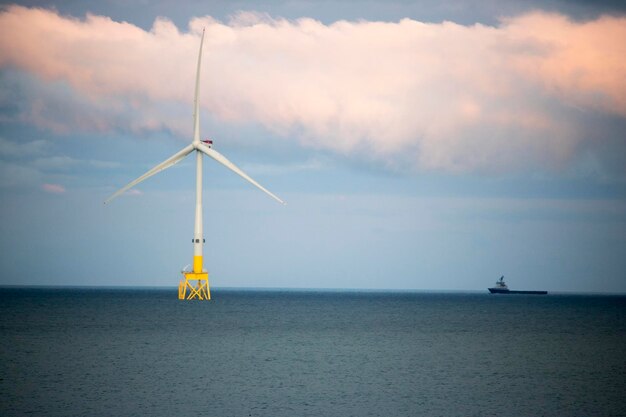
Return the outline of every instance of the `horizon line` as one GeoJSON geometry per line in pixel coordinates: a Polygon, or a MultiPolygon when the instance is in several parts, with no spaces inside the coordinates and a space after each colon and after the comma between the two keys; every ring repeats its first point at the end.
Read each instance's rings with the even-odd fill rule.
{"type": "MultiPolygon", "coordinates": [[[[212,290],[224,291],[277,292],[319,292],[338,293],[342,292],[351,293],[361,293],[365,292],[374,293],[458,293],[489,294],[488,290],[464,289],[422,289],[400,288],[337,288],[315,287],[263,287],[243,286],[241,287],[212,287],[212,290]]],[[[124,285],[84,285],[62,284],[0,284],[0,290],[9,289],[65,289],[120,290],[159,290],[163,291],[168,290],[176,291],[178,286],[124,285]]],[[[626,296],[626,292],[578,291],[552,291],[548,290],[548,295],[605,295],[626,296]]]]}

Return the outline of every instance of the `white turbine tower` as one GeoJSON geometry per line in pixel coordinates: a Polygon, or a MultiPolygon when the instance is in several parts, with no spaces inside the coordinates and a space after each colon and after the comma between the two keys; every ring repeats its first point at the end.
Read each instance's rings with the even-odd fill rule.
{"type": "Polygon", "coordinates": [[[198,58],[194,102],[194,126],[192,143],[181,150],[163,162],[157,165],[141,176],[123,187],[110,196],[104,203],[106,204],[132,187],[150,177],[176,164],[192,152],[196,151],[196,198],[195,221],[193,243],[194,247],[193,268],[191,272],[182,271],[185,278],[179,285],[179,299],[210,299],[210,292],[208,278],[208,273],[203,267],[203,245],[202,200],[202,170],[203,154],[207,155],[234,172],[282,204],[286,203],[255,181],[225,157],[213,149],[211,141],[201,141],[199,131],[199,99],[198,101],[202,49],[204,34],[203,30],[198,58]]]}

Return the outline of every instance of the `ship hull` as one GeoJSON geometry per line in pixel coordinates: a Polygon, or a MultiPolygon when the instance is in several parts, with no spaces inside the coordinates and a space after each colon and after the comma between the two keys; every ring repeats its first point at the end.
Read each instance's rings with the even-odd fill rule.
{"type": "Polygon", "coordinates": [[[546,295],[548,291],[535,291],[513,290],[494,288],[488,288],[489,292],[493,294],[520,294],[541,295],[546,295]]]}

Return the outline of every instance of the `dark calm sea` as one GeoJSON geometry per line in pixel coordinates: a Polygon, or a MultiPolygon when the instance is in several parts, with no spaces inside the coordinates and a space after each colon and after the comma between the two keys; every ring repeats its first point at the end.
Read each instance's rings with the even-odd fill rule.
{"type": "Polygon", "coordinates": [[[8,416],[409,416],[626,416],[626,296],[560,295],[533,296],[466,293],[419,293],[214,290],[212,302],[178,302],[176,290],[48,289],[0,288],[0,416],[8,416]]]}

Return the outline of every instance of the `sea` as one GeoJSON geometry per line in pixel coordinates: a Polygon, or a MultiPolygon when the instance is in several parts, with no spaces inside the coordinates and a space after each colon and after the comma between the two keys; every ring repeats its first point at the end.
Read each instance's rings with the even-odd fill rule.
{"type": "Polygon", "coordinates": [[[176,289],[0,288],[0,416],[6,416],[422,416],[626,416],[626,296],[572,294],[524,295],[496,295],[481,293],[213,289],[211,301],[178,301],[176,289]]]}

